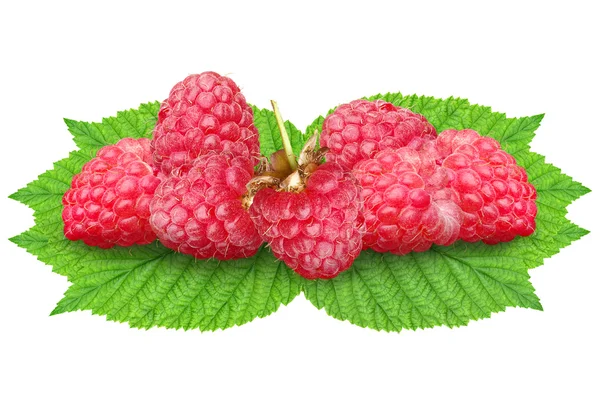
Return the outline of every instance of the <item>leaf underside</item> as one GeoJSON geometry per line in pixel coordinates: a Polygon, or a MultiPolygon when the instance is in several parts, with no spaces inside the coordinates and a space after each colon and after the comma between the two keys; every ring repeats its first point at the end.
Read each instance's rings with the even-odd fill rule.
{"type": "MultiPolygon", "coordinates": [[[[99,124],[64,119],[79,149],[10,197],[32,208],[36,226],[10,240],[53,268],[54,272],[66,276],[72,284],[51,314],[83,310],[140,328],[159,327],[208,330],[223,329],[269,315],[290,302],[302,291],[312,304],[335,318],[378,330],[393,331],[440,326],[461,326],[514,306],[541,310],[542,306],[529,280],[528,270],[542,264],[544,260],[588,232],[566,219],[566,207],[589,190],[544,161],[544,157],[530,151],[529,145],[544,115],[514,119],[459,98],[441,99],[388,93],[375,95],[368,99],[382,99],[425,115],[437,130],[470,128],[498,140],[526,170],[538,193],[537,230],[532,236],[493,246],[477,243],[458,242],[448,247],[434,246],[430,251],[400,256],[364,251],[349,270],[330,280],[305,280],[276,259],[265,246],[254,257],[235,261],[197,260],[190,256],[175,253],[156,242],[148,245],[104,250],[66,240],[62,234],[61,200],[73,177],[98,149],[126,137],[150,137],[160,104],[152,102],[105,119],[99,124]]],[[[271,111],[253,107],[256,126],[260,134],[261,152],[265,157],[282,147],[275,118],[271,111]]],[[[318,117],[303,133],[288,121],[284,122],[294,150],[297,154],[308,137],[321,128],[323,117],[318,117]]]]}

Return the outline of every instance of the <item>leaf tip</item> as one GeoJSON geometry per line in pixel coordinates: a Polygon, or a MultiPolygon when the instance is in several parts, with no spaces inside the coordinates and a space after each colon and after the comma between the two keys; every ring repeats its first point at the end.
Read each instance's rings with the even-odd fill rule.
{"type": "Polygon", "coordinates": [[[77,123],[77,121],[72,119],[67,118],[63,118],[63,121],[72,135],[74,135],[71,131],[71,130],[77,123]]]}
{"type": "Polygon", "coordinates": [[[50,312],[49,316],[54,316],[62,313],[65,311],[58,305],[50,312]]]}
{"type": "Polygon", "coordinates": [[[8,198],[16,201],[19,201],[18,196],[18,192],[20,191],[17,191],[13,193],[9,195],[8,194],[8,198]]]}
{"type": "Polygon", "coordinates": [[[531,305],[531,309],[538,310],[543,312],[544,310],[542,305],[539,300],[538,301],[531,305]]]}
{"type": "Polygon", "coordinates": [[[578,238],[574,239],[576,240],[580,239],[585,236],[589,234],[590,232],[591,231],[584,228],[577,226],[578,230],[578,238]]]}
{"type": "Polygon", "coordinates": [[[538,122],[538,123],[542,121],[545,116],[545,113],[541,113],[539,114],[538,114],[531,116],[532,119],[538,122]]]}
{"type": "Polygon", "coordinates": [[[591,189],[583,185],[581,185],[581,189],[582,193],[581,196],[585,195],[586,194],[591,193],[592,191],[591,189]]]}
{"type": "Polygon", "coordinates": [[[18,246],[19,246],[21,234],[18,234],[18,235],[8,238],[8,242],[9,241],[13,243],[18,246]]]}

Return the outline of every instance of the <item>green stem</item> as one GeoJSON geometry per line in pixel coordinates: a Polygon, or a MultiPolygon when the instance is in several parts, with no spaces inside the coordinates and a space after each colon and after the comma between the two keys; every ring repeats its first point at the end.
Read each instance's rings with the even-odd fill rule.
{"type": "Polygon", "coordinates": [[[290,141],[288,134],[285,128],[284,123],[278,108],[277,103],[273,100],[271,100],[272,107],[274,112],[279,129],[282,140],[283,146],[290,166],[292,171],[297,170],[298,166],[290,141]]]}

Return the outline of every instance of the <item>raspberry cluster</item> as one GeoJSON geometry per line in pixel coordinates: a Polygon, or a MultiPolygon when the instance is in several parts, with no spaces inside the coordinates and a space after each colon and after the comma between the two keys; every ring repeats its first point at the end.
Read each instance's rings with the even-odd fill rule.
{"type": "Polygon", "coordinates": [[[161,105],[152,140],[127,138],[104,148],[73,177],[71,188],[63,196],[64,237],[102,248],[149,243],[157,239],[168,248],[202,259],[215,258],[222,260],[250,257],[265,243],[289,267],[308,279],[331,278],[348,269],[363,249],[398,254],[426,251],[433,245],[447,246],[458,240],[495,244],[531,234],[535,231],[536,192],[525,171],[495,140],[468,129],[437,132],[424,116],[384,101],[357,100],[340,106],[324,120],[318,150],[316,137],[310,138],[296,161],[292,153],[282,120],[274,103],[285,149],[272,154],[270,161],[259,156],[258,134],[253,121],[253,113],[237,85],[229,78],[212,72],[191,75],[174,86],[169,96],[161,105]]]}
{"type": "Polygon", "coordinates": [[[198,258],[214,258],[225,260],[252,256],[257,252],[262,242],[242,203],[247,185],[253,175],[253,167],[258,161],[259,149],[258,134],[253,122],[253,112],[236,84],[231,79],[212,72],[206,72],[189,76],[172,89],[168,98],[162,103],[153,135],[153,156],[155,165],[161,171],[163,179],[150,206],[150,223],[159,240],[166,246],[179,252],[192,255],[198,258]]]}
{"type": "Polygon", "coordinates": [[[536,204],[536,189],[528,181],[526,171],[516,164],[515,158],[501,149],[500,144],[494,139],[482,136],[473,130],[446,130],[438,135],[423,122],[424,118],[410,118],[412,130],[401,129],[402,135],[395,135],[396,131],[387,130],[387,136],[381,136],[378,146],[373,146],[371,136],[363,133],[373,132],[374,109],[397,110],[381,101],[371,102],[370,110],[363,100],[344,105],[326,118],[323,127],[322,146],[332,146],[329,157],[344,161],[346,167],[351,160],[358,160],[349,167],[359,183],[364,204],[365,233],[363,237],[363,248],[402,255],[412,251],[425,251],[434,244],[447,246],[459,239],[470,242],[482,241],[488,244],[511,241],[517,236],[529,236],[535,231],[536,204]],[[343,132],[349,128],[362,134],[353,137],[353,142],[343,147],[339,145],[345,137],[343,132]],[[354,149],[384,149],[369,154],[363,152],[351,159],[346,149],[349,145],[354,149]]]}
{"type": "Polygon", "coordinates": [[[225,260],[253,256],[262,243],[243,203],[246,187],[253,175],[259,152],[258,134],[253,122],[253,112],[238,87],[231,79],[211,71],[189,76],[174,86],[169,96],[161,105],[152,139],[124,139],[115,145],[102,148],[94,159],[84,166],[82,172],[74,177],[72,185],[63,198],[63,216],[65,236],[71,240],[82,240],[89,245],[107,248],[117,245],[147,244],[158,238],[166,247],[200,258],[214,258],[225,260]]]}

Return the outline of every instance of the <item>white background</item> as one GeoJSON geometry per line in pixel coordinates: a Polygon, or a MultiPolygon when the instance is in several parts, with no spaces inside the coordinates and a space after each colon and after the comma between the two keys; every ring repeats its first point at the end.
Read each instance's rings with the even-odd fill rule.
{"type": "Polygon", "coordinates": [[[3,2],[0,11],[0,113],[1,119],[0,258],[0,400],[54,399],[69,400],[130,399],[296,399],[599,400],[599,293],[598,140],[599,97],[598,22],[590,2],[443,2],[345,2],[334,5],[324,1],[299,3],[221,2],[182,4],[172,1],[126,5],[121,2],[3,2]],[[336,104],[379,92],[398,91],[443,97],[460,96],[515,117],[547,113],[532,146],[550,161],[595,191],[569,206],[569,218],[593,232],[530,272],[545,312],[515,308],[459,329],[440,328],[395,334],[379,333],[330,318],[300,297],[273,315],[223,332],[207,333],[155,329],[142,331],[83,312],[47,316],[69,286],[67,280],[7,240],[33,225],[30,209],[6,198],[75,148],[62,117],[93,122],[142,103],[166,97],[172,85],[189,74],[209,70],[230,74],[252,103],[268,108],[270,98],[277,99],[283,114],[301,128],[336,104]]]}

